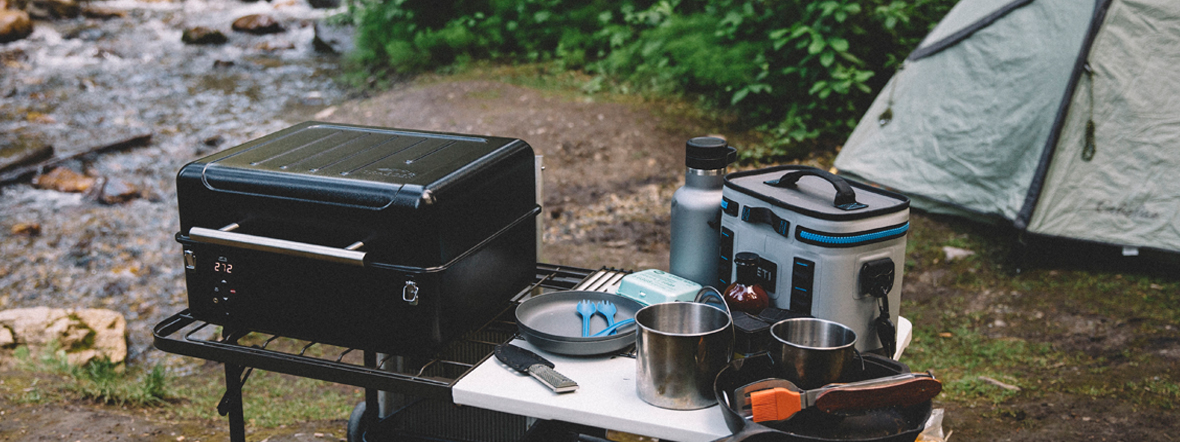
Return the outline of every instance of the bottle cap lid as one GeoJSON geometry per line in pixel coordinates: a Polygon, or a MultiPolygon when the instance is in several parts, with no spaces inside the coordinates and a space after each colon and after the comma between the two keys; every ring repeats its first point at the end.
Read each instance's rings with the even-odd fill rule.
{"type": "Polygon", "coordinates": [[[690,168],[705,170],[722,169],[726,167],[736,159],[736,149],[728,145],[725,139],[714,137],[696,137],[689,140],[686,144],[686,166],[690,168]]]}
{"type": "Polygon", "coordinates": [[[743,252],[741,253],[737,253],[734,257],[734,263],[739,266],[756,266],[761,258],[756,253],[748,252],[743,252]]]}

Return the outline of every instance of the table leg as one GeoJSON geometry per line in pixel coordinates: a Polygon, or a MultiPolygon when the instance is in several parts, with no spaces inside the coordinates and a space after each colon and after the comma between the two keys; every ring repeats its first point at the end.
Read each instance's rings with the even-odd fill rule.
{"type": "MultiPolygon", "coordinates": [[[[370,429],[374,429],[380,417],[381,408],[379,398],[379,390],[372,388],[365,388],[365,393],[366,409],[362,421],[363,428],[370,429]]],[[[370,351],[364,351],[364,366],[377,368],[377,353],[370,351]]]]}
{"type": "Polygon", "coordinates": [[[226,393],[218,407],[219,414],[228,416],[231,442],[246,442],[244,426],[244,414],[242,400],[242,390],[243,382],[241,376],[246,367],[225,363],[225,375],[226,393]]]}

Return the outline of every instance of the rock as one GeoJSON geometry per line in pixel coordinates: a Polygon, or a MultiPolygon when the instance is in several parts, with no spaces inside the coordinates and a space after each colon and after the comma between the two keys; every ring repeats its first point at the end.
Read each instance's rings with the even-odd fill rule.
{"type": "Polygon", "coordinates": [[[258,44],[253,47],[256,49],[270,52],[284,50],[290,50],[295,48],[294,43],[287,41],[267,41],[258,44]]]}
{"type": "Polygon", "coordinates": [[[94,185],[96,181],[95,178],[80,174],[64,167],[58,167],[45,174],[36,177],[33,181],[33,185],[38,188],[56,190],[62,192],[70,192],[77,193],[89,191],[94,185]]]}
{"type": "Polygon", "coordinates": [[[947,263],[958,259],[965,258],[971,256],[975,254],[975,252],[970,250],[948,246],[944,246],[942,249],[944,252],[947,263]]]}
{"type": "Polygon", "coordinates": [[[84,17],[95,19],[99,19],[103,20],[117,18],[125,18],[127,15],[125,11],[110,8],[93,6],[87,6],[82,8],[81,13],[84,17]]]}
{"type": "Polygon", "coordinates": [[[314,26],[314,31],[313,46],[317,52],[325,53],[340,54],[348,53],[354,49],[354,40],[355,28],[347,26],[331,26],[318,22],[314,26]]]}
{"type": "Polygon", "coordinates": [[[16,139],[5,139],[9,137],[0,136],[0,141],[6,142],[0,149],[0,172],[6,171],[14,168],[36,163],[49,158],[53,156],[54,151],[52,146],[42,143],[39,139],[17,136],[16,139]]]}
{"type": "Polygon", "coordinates": [[[0,43],[5,43],[22,39],[31,34],[33,30],[33,25],[31,20],[29,14],[23,11],[9,10],[0,10],[0,43]]]}
{"type": "Polygon", "coordinates": [[[0,310],[0,342],[4,342],[4,330],[12,335],[8,347],[24,345],[29,347],[31,354],[37,354],[52,343],[65,351],[69,362],[76,365],[82,365],[95,358],[106,357],[113,363],[123,362],[127,356],[126,333],[126,320],[120,313],[103,309],[64,309],[43,307],[0,310]]]}
{"type": "Polygon", "coordinates": [[[327,9],[336,8],[340,6],[340,0],[308,0],[309,5],[313,8],[320,9],[327,9]]]}
{"type": "Polygon", "coordinates": [[[197,26],[183,30],[182,37],[182,42],[189,44],[204,45],[213,45],[226,43],[229,39],[223,33],[217,30],[201,26],[197,26]]]}
{"type": "Polygon", "coordinates": [[[26,114],[26,121],[31,123],[42,124],[55,124],[56,120],[53,116],[39,112],[31,111],[26,114]]]}
{"type": "Polygon", "coordinates": [[[276,19],[269,15],[261,14],[253,14],[238,18],[232,24],[232,29],[236,31],[249,33],[259,35],[283,32],[285,29],[276,19]]]}
{"type": "Polygon", "coordinates": [[[106,32],[94,25],[85,25],[80,27],[73,29],[63,33],[63,37],[67,39],[77,39],[85,41],[98,41],[106,37],[106,32]]]}
{"type": "Polygon", "coordinates": [[[234,66],[236,62],[229,60],[214,60],[213,67],[218,69],[227,68],[234,66]]]}
{"type": "Polygon", "coordinates": [[[108,178],[105,181],[99,193],[98,198],[99,202],[109,205],[123,203],[141,197],[143,192],[135,185],[125,180],[117,178],[108,178]]]}
{"type": "Polygon", "coordinates": [[[12,347],[16,345],[15,337],[11,329],[7,328],[9,327],[0,326],[0,348],[5,348],[12,347]]]}
{"type": "Polygon", "coordinates": [[[225,142],[225,138],[222,134],[218,134],[205,138],[202,142],[205,146],[214,147],[219,146],[225,142]]]}
{"type": "Polygon", "coordinates": [[[74,0],[30,0],[25,7],[30,16],[41,19],[68,18],[73,18],[79,16],[81,12],[81,8],[78,2],[74,0]]]}
{"type": "Polygon", "coordinates": [[[313,119],[318,120],[324,120],[328,118],[335,113],[339,109],[335,106],[330,106],[316,113],[313,117],[313,119]]]}
{"type": "Polygon", "coordinates": [[[15,236],[26,236],[31,237],[41,235],[42,225],[38,223],[17,223],[11,229],[11,233],[15,236]]]}

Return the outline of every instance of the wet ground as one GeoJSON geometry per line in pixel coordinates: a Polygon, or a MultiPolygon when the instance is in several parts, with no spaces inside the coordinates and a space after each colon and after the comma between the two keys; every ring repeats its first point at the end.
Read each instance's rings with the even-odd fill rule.
{"type": "MultiPolygon", "coordinates": [[[[339,60],[312,51],[310,22],[325,15],[300,1],[243,3],[232,1],[118,1],[92,3],[125,11],[128,17],[106,20],[76,19],[37,23],[37,31],[27,40],[0,45],[1,132],[6,143],[50,144],[62,155],[143,133],[152,135],[148,145],[68,163],[75,171],[95,177],[124,180],[141,189],[140,196],[122,204],[103,204],[87,193],[65,193],[20,183],[0,188],[0,308],[51,305],[112,308],[127,316],[132,364],[166,363],[173,375],[219,376],[217,369],[191,359],[167,355],[151,348],[150,327],[186,305],[176,234],[175,173],[186,161],[308,119],[358,124],[523,138],[544,156],[544,261],[588,267],[667,268],[669,198],[681,180],[683,143],[690,137],[717,132],[717,123],[667,110],[664,103],[610,102],[574,93],[556,93],[479,78],[423,79],[368,98],[349,99],[344,88],[333,82],[339,60]],[[260,37],[230,32],[227,24],[238,16],[259,12],[274,13],[287,25],[287,32],[260,37]],[[182,29],[196,24],[223,28],[231,40],[225,46],[188,46],[179,42],[182,29]],[[38,224],[39,234],[13,230],[19,224],[38,224]]],[[[1070,298],[1032,300],[1013,291],[965,290],[952,284],[958,269],[940,265],[920,265],[905,276],[910,311],[959,310],[1010,326],[994,329],[995,337],[1037,340],[1111,360],[1102,374],[1147,371],[1175,373],[1180,344],[1175,330],[1145,330],[1142,319],[1116,318],[1071,305],[1070,298]],[[1151,358],[1126,358],[1124,348],[1158,344],[1151,358]]],[[[998,407],[944,403],[953,440],[1173,440],[1174,422],[1169,410],[1080,394],[1027,395],[998,407]]],[[[224,440],[225,421],[176,420],[157,410],[56,402],[28,404],[0,398],[0,440],[224,440]]],[[[341,420],[313,422],[251,435],[251,440],[339,440],[345,426],[341,420]]],[[[921,218],[928,229],[947,229],[939,223],[921,218]]]]}

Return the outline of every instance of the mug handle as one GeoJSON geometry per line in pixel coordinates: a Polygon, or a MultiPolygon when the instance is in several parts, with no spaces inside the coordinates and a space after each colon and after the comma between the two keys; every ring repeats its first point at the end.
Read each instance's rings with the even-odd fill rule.
{"type": "Polygon", "coordinates": [[[721,293],[717,289],[710,286],[704,286],[697,294],[693,302],[710,305],[714,305],[705,301],[709,298],[715,298],[720,305],[718,308],[722,309],[732,319],[732,314],[721,293]]]}

